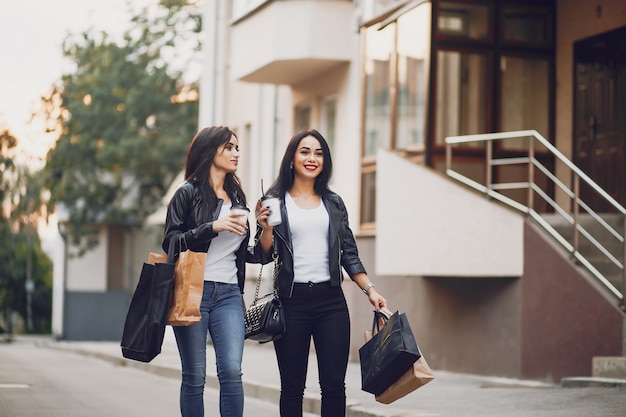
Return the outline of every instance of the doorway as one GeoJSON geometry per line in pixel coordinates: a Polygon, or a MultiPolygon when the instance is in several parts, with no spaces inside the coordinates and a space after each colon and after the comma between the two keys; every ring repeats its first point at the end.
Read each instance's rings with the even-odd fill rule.
{"type": "MultiPolygon", "coordinates": [[[[626,26],[619,29],[576,42],[574,46],[575,76],[574,85],[574,162],[593,180],[612,197],[624,206],[626,202],[624,161],[625,163],[626,117],[626,66],[626,26]]],[[[592,189],[581,185],[580,194],[582,200],[597,212],[612,212],[616,210],[592,189]]]]}

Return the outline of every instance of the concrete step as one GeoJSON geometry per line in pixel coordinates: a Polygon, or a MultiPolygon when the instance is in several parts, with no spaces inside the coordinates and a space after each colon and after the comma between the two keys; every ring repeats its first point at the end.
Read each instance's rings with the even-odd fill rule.
{"type": "Polygon", "coordinates": [[[592,387],[605,388],[617,388],[626,391],[626,379],[611,378],[591,377],[566,377],[561,380],[561,388],[588,388],[592,387]]]}
{"type": "Polygon", "coordinates": [[[600,378],[614,378],[626,380],[626,356],[604,356],[600,357],[594,357],[592,360],[592,376],[600,378]]]}

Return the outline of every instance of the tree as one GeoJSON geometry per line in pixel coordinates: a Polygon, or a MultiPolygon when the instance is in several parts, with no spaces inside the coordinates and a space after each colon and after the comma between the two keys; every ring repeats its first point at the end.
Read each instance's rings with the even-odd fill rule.
{"type": "Polygon", "coordinates": [[[15,151],[19,140],[6,130],[0,133],[0,202],[2,206],[0,213],[0,245],[3,249],[0,253],[0,309],[8,331],[12,333],[12,316],[15,311],[25,319],[27,331],[50,332],[51,311],[52,265],[51,261],[43,251],[36,230],[38,220],[46,216],[45,197],[39,178],[40,173],[31,173],[26,167],[15,163],[15,151]]]}
{"type": "Polygon", "coordinates": [[[10,190],[9,186],[11,178],[14,174],[15,165],[11,153],[13,153],[18,143],[17,139],[7,130],[0,132],[0,203],[2,204],[0,207],[0,221],[8,217],[8,209],[5,201],[10,190]]]}
{"type": "Polygon", "coordinates": [[[0,251],[0,306],[5,324],[8,332],[12,333],[12,313],[16,312],[25,320],[27,332],[49,333],[51,329],[52,283],[52,261],[42,250],[39,235],[26,227],[14,233],[7,227],[7,223],[1,223],[0,228],[0,244],[10,249],[0,251]],[[32,284],[32,292],[28,293],[26,285],[28,273],[32,284]]]}
{"type": "Polygon", "coordinates": [[[60,202],[68,210],[67,232],[70,242],[82,252],[96,245],[98,226],[107,225],[140,226],[148,215],[155,211],[172,180],[181,169],[189,142],[197,128],[198,99],[197,82],[185,82],[183,71],[174,69],[170,62],[177,62],[177,54],[184,49],[187,62],[197,49],[197,42],[189,42],[200,33],[198,10],[195,3],[181,0],[161,0],[156,8],[146,8],[136,14],[121,41],[112,41],[107,33],[89,31],[67,38],[63,46],[63,55],[74,63],[75,71],[63,75],[60,81],[44,99],[43,115],[49,123],[49,130],[59,133],[55,147],[48,152],[46,166],[46,186],[51,190],[50,209],[60,202]]]}

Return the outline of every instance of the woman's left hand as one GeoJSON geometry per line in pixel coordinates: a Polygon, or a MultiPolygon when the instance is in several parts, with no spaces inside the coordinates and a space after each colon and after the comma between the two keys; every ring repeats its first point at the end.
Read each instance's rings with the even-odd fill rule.
{"type": "Polygon", "coordinates": [[[260,226],[264,229],[273,230],[272,226],[269,226],[267,222],[269,216],[271,212],[269,208],[261,204],[261,200],[258,200],[255,209],[256,219],[260,226]]]}
{"type": "Polygon", "coordinates": [[[368,297],[370,302],[375,308],[377,310],[387,307],[387,302],[385,298],[374,289],[376,288],[371,288],[368,292],[368,297]]]}

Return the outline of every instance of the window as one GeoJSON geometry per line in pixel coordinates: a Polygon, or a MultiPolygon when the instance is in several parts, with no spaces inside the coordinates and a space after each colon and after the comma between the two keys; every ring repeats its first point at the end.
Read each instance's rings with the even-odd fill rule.
{"type": "MultiPolygon", "coordinates": [[[[505,131],[530,130],[536,130],[545,137],[549,137],[549,63],[547,59],[504,56],[500,58],[501,85],[500,92],[501,111],[500,130],[505,131]]],[[[521,138],[502,142],[502,148],[507,150],[526,149],[528,141],[521,138]]]]}
{"type": "Polygon", "coordinates": [[[311,114],[311,105],[308,103],[304,104],[297,105],[295,109],[294,131],[299,132],[310,128],[311,114]]]}
{"type": "Polygon", "coordinates": [[[373,229],[376,216],[376,169],[374,165],[369,166],[364,168],[362,173],[361,194],[362,203],[361,206],[361,228],[366,229],[373,229]]]}
{"type": "Polygon", "coordinates": [[[443,1],[439,3],[439,11],[437,19],[437,28],[438,36],[445,37],[464,38],[474,40],[485,40],[490,38],[489,13],[489,8],[484,5],[443,1]]]}
{"type": "Polygon", "coordinates": [[[233,19],[239,19],[252,12],[263,4],[268,2],[268,0],[233,0],[232,7],[232,15],[233,19]]]}
{"type": "Polygon", "coordinates": [[[326,97],[322,100],[321,125],[320,125],[322,133],[326,139],[332,152],[333,151],[336,135],[336,98],[334,95],[326,97]]]}
{"type": "Polygon", "coordinates": [[[552,41],[552,35],[551,12],[549,8],[523,5],[504,5],[502,9],[500,26],[501,28],[501,37],[504,42],[512,44],[522,44],[549,47],[552,41]]]}
{"type": "MultiPolygon", "coordinates": [[[[375,205],[376,153],[379,148],[393,150],[415,162],[423,161],[437,168],[445,156],[445,137],[500,131],[535,129],[546,137],[551,135],[552,94],[551,75],[553,71],[554,15],[554,2],[529,1],[463,0],[430,1],[383,16],[370,26],[362,28],[363,48],[363,81],[361,191],[361,229],[367,229],[375,227],[375,205]]],[[[465,165],[476,172],[483,173],[484,144],[476,143],[464,147],[465,165]]],[[[495,152],[515,154],[525,144],[510,142],[506,146],[496,148],[495,152]]]]}
{"type": "Polygon", "coordinates": [[[450,51],[438,51],[437,57],[436,106],[436,145],[445,146],[445,137],[452,136],[481,133],[485,133],[487,128],[487,59],[485,55],[477,53],[450,51]]]}
{"type": "Polygon", "coordinates": [[[376,26],[366,29],[365,74],[365,141],[363,150],[364,156],[375,156],[378,147],[388,148],[390,144],[391,109],[390,102],[391,62],[394,51],[395,24],[392,24],[381,30],[376,26]]]}
{"type": "Polygon", "coordinates": [[[427,109],[427,95],[430,46],[430,3],[424,7],[418,7],[400,17],[397,24],[398,32],[398,43],[397,94],[396,139],[395,143],[397,149],[409,149],[423,146],[425,142],[425,135],[426,121],[428,116],[427,109]]]}
{"type": "Polygon", "coordinates": [[[361,229],[366,230],[375,228],[376,206],[376,154],[379,149],[409,150],[415,152],[420,152],[424,149],[428,116],[428,77],[430,52],[432,7],[430,2],[425,2],[385,22],[363,29],[364,49],[363,71],[364,83],[363,134],[363,149],[361,169],[361,229]]]}
{"type": "Polygon", "coordinates": [[[363,21],[369,21],[379,16],[387,14],[391,10],[399,5],[399,4],[406,3],[406,0],[360,0],[357,2],[361,13],[363,21]]]}

